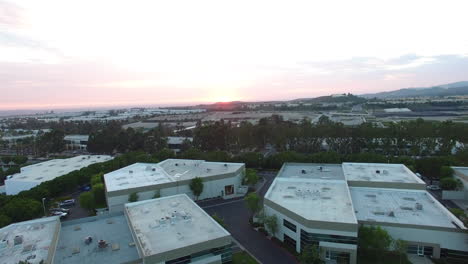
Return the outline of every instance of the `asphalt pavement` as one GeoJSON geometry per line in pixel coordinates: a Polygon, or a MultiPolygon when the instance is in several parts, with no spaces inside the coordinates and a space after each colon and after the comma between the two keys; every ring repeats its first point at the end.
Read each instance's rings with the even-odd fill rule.
{"type": "MultiPolygon", "coordinates": [[[[226,200],[221,199],[201,202],[199,204],[208,214],[212,215],[216,213],[219,216],[224,219],[224,223],[226,224],[226,228],[231,234],[249,253],[253,255],[261,262],[265,264],[282,264],[297,263],[296,258],[290,253],[273,242],[264,235],[254,230],[249,221],[251,214],[250,210],[246,207],[244,200],[241,197],[236,199],[226,200]]],[[[262,198],[270,186],[276,174],[271,172],[264,173],[260,172],[259,174],[263,176],[266,181],[264,185],[257,192],[262,198]]]]}

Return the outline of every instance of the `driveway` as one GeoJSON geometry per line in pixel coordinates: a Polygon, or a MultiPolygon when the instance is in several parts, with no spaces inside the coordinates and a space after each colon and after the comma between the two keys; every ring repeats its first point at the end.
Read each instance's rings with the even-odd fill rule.
{"type": "MultiPolygon", "coordinates": [[[[199,203],[202,208],[210,215],[215,214],[223,218],[228,230],[231,234],[247,251],[253,255],[260,261],[265,264],[275,264],[298,263],[294,256],[268,239],[262,234],[256,231],[250,226],[249,221],[251,213],[245,205],[244,199],[234,199],[232,200],[212,201],[199,203]]],[[[257,191],[262,198],[270,186],[276,174],[274,173],[267,173],[262,175],[266,180],[266,182],[261,189],[257,191]]]]}

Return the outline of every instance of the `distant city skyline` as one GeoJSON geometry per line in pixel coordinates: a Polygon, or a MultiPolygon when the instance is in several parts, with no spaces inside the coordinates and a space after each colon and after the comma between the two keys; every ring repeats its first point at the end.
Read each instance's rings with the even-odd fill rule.
{"type": "Polygon", "coordinates": [[[0,110],[115,107],[145,105],[188,105],[226,101],[254,101],[285,100],[341,93],[363,94],[413,87],[423,87],[468,80],[468,36],[465,32],[468,1],[345,1],[328,1],[321,3],[306,1],[234,1],[137,1],[88,1],[67,2],[55,0],[34,1],[30,0],[0,1],[0,110]]]}

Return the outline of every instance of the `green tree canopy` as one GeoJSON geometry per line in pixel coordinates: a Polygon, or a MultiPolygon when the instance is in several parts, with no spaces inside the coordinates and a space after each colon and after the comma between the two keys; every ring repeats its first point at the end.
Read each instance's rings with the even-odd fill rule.
{"type": "Polygon", "coordinates": [[[254,214],[260,210],[261,209],[260,198],[255,192],[252,192],[247,195],[246,195],[244,199],[246,202],[247,206],[252,212],[254,214]]]}
{"type": "Polygon", "coordinates": [[[128,200],[130,202],[134,202],[138,201],[139,197],[138,193],[134,192],[130,194],[128,200]]]}
{"type": "Polygon", "coordinates": [[[80,194],[79,198],[80,206],[86,209],[91,210],[95,209],[96,205],[94,196],[92,192],[85,192],[81,194],[80,194]]]}
{"type": "Polygon", "coordinates": [[[189,186],[192,192],[196,198],[197,201],[199,197],[203,191],[204,187],[204,186],[202,178],[197,177],[192,179],[189,186]]]}
{"type": "Polygon", "coordinates": [[[299,259],[301,264],[324,264],[325,262],[321,259],[320,252],[318,247],[313,245],[307,245],[302,251],[300,256],[299,259]]]}
{"type": "Polygon", "coordinates": [[[246,169],[245,182],[250,185],[254,185],[258,182],[259,178],[256,170],[254,169],[246,169]]]}
{"type": "Polygon", "coordinates": [[[274,237],[275,236],[278,230],[278,221],[277,216],[273,214],[274,215],[267,216],[265,217],[264,222],[264,223],[267,228],[271,233],[274,237]]]}
{"type": "Polygon", "coordinates": [[[440,169],[440,178],[445,178],[449,177],[448,178],[453,176],[454,172],[454,170],[449,166],[442,166],[440,169]]]}

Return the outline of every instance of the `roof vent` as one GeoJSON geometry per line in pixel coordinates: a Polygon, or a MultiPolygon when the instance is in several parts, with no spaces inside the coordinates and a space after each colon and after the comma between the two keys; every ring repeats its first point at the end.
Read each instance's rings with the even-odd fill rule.
{"type": "Polygon", "coordinates": [[[319,166],[318,170],[321,171],[323,171],[323,167],[321,166],[319,166]]]}
{"type": "Polygon", "coordinates": [[[175,166],[178,166],[178,163],[175,163],[175,166]]]}
{"type": "Polygon", "coordinates": [[[417,210],[422,210],[423,209],[423,205],[420,203],[416,203],[415,207],[416,207],[417,210]]]}
{"type": "Polygon", "coordinates": [[[21,235],[17,235],[16,237],[15,235],[14,241],[14,245],[17,245],[22,244],[23,240],[23,237],[21,235]]]}
{"type": "Polygon", "coordinates": [[[225,167],[229,166],[225,163],[224,166],[225,167]]]}
{"type": "Polygon", "coordinates": [[[390,217],[395,217],[395,213],[392,211],[390,211],[388,215],[390,217]]]}
{"type": "Polygon", "coordinates": [[[376,173],[379,174],[380,174],[380,170],[376,170],[376,173]]]}
{"type": "Polygon", "coordinates": [[[6,248],[8,245],[8,240],[4,239],[0,241],[0,249],[6,248]]]}
{"type": "Polygon", "coordinates": [[[152,168],[152,171],[156,171],[156,168],[152,168]]]}
{"type": "Polygon", "coordinates": [[[387,173],[388,175],[388,171],[387,170],[383,170],[382,173],[386,175],[387,173]]]}
{"type": "Polygon", "coordinates": [[[133,170],[130,170],[129,172],[130,174],[133,173],[133,170]]]}
{"type": "Polygon", "coordinates": [[[303,169],[301,170],[302,174],[306,174],[306,170],[303,169]]]}

